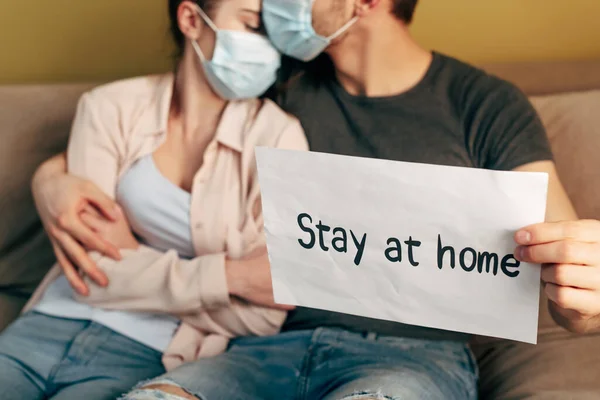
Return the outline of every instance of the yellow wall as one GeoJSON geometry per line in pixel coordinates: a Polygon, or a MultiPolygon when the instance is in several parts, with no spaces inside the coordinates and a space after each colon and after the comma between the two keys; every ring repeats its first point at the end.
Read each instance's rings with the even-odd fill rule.
{"type": "MultiPolygon", "coordinates": [[[[165,0],[0,0],[0,83],[106,80],[170,69],[170,55],[172,50],[168,34],[165,7],[165,0]]],[[[600,0],[421,0],[413,30],[420,42],[427,46],[472,62],[600,58],[600,0]]]]}
{"type": "Polygon", "coordinates": [[[600,59],[600,0],[421,0],[413,31],[420,42],[430,47],[475,63],[502,61],[531,61],[587,59],[600,59]]]}

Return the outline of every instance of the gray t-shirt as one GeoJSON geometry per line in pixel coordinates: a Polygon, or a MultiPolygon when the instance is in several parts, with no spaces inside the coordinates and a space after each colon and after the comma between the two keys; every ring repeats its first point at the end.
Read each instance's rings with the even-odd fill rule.
{"type": "MultiPolygon", "coordinates": [[[[325,55],[311,65],[303,75],[290,79],[278,99],[282,107],[299,118],[306,133],[311,149],[319,152],[441,165],[507,170],[532,162],[552,159],[552,154],[542,125],[535,111],[524,94],[511,84],[450,57],[434,52],[432,64],[423,79],[409,91],[396,96],[373,98],[349,95],[338,83],[334,77],[329,60],[325,55]]],[[[375,332],[382,335],[452,340],[466,340],[468,335],[401,324],[306,308],[299,308],[289,314],[283,330],[311,329],[322,326],[339,327],[358,332],[375,332]]]]}

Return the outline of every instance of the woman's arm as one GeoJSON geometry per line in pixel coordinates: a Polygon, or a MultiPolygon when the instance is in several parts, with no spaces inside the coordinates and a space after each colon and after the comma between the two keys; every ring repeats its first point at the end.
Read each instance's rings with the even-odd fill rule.
{"type": "MultiPolygon", "coordinates": [[[[183,314],[218,308],[228,305],[230,293],[228,279],[233,279],[238,282],[238,275],[226,273],[234,266],[253,270],[258,260],[265,260],[268,269],[268,260],[265,246],[262,240],[262,232],[248,244],[250,249],[255,249],[245,259],[237,260],[228,259],[224,253],[205,255],[189,260],[180,258],[175,251],[164,252],[139,244],[133,235],[125,216],[118,217],[116,221],[108,221],[92,208],[88,207],[81,215],[82,221],[96,233],[122,250],[121,260],[114,260],[97,253],[93,254],[94,262],[104,271],[111,283],[105,287],[98,287],[91,282],[91,278],[84,278],[90,289],[87,297],[79,297],[80,301],[103,308],[111,309],[183,314]]],[[[273,306],[272,297],[266,305],[273,306]]],[[[270,276],[264,279],[270,281],[270,276]]]]}
{"type": "Polygon", "coordinates": [[[213,254],[199,257],[189,260],[181,259],[175,250],[163,252],[141,244],[136,250],[122,250],[122,260],[115,261],[107,257],[94,256],[96,263],[104,270],[111,282],[107,287],[100,287],[85,279],[90,288],[89,296],[77,298],[78,300],[101,308],[179,314],[183,314],[227,306],[229,302],[229,292],[226,280],[225,270],[226,254],[213,254]]]}

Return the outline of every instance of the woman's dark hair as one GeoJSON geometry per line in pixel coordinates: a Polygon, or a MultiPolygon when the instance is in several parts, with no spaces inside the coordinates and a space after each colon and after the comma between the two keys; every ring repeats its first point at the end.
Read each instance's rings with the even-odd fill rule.
{"type": "MultiPolygon", "coordinates": [[[[185,44],[185,37],[179,28],[178,23],[178,9],[181,3],[187,0],[168,0],[168,4],[170,23],[170,30],[175,43],[177,47],[177,58],[182,56],[185,44]]],[[[216,6],[221,0],[188,0],[197,4],[204,12],[210,16],[216,6]]]]}

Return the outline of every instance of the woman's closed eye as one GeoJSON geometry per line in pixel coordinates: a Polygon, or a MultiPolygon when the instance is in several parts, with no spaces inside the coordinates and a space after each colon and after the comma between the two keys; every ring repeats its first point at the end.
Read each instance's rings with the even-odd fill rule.
{"type": "Polygon", "coordinates": [[[265,34],[266,32],[262,23],[260,13],[256,11],[245,9],[242,13],[242,20],[244,24],[246,30],[253,33],[261,34],[265,34]]]}
{"type": "Polygon", "coordinates": [[[262,24],[257,25],[259,26],[249,24],[245,24],[247,30],[251,31],[251,32],[259,34],[263,34],[265,33],[262,24]]]}

